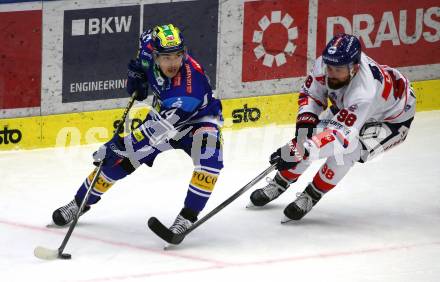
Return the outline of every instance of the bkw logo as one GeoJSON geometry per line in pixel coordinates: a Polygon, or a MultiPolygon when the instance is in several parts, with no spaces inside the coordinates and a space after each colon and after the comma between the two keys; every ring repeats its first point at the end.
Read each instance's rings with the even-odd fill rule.
{"type": "Polygon", "coordinates": [[[101,34],[108,34],[125,32],[129,32],[130,30],[132,20],[132,16],[110,17],[95,18],[85,19],[80,19],[72,20],[72,36],[94,35],[101,34]]]}

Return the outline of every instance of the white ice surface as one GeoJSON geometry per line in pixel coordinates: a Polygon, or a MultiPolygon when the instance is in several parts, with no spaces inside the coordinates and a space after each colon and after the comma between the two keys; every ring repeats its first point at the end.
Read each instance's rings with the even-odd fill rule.
{"type": "MultiPolygon", "coordinates": [[[[336,188],[332,191],[301,221],[285,225],[280,224],[283,208],[294,199],[297,192],[303,190],[321,164],[316,162],[282,197],[261,210],[245,209],[251,191],[243,195],[188,236],[181,244],[166,251],[162,250],[163,242],[146,227],[149,216],[156,216],[167,224],[171,223],[182,206],[192,169],[191,161],[184,153],[177,151],[167,152],[159,156],[153,168],[143,166],[130,176],[118,182],[88,214],[82,217],[65,250],[73,255],[71,260],[42,261],[33,256],[33,249],[39,245],[55,249],[60,245],[67,229],[49,229],[45,227],[51,220],[51,214],[54,209],[70,201],[86,175],[91,171],[90,156],[97,146],[0,153],[0,281],[8,281],[275,281],[440,281],[440,112],[417,113],[406,142],[368,164],[357,164],[336,188]]],[[[201,217],[235,192],[268,166],[267,157],[278,146],[286,142],[293,133],[293,127],[270,127],[224,133],[225,145],[225,165],[213,194],[201,217]]]]}

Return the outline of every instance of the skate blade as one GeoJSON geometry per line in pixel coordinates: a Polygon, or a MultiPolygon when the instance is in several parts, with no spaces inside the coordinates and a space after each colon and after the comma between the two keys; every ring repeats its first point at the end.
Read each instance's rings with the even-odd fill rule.
{"type": "Polygon", "coordinates": [[[249,202],[246,206],[246,208],[255,208],[256,206],[251,202],[253,201],[249,201],[249,202]]]}
{"type": "Polygon", "coordinates": [[[163,249],[165,251],[172,249],[172,248],[174,245],[169,243],[165,243],[163,249]]]}
{"type": "Polygon", "coordinates": [[[49,223],[51,224],[47,224],[46,227],[46,228],[55,229],[63,229],[67,227],[69,227],[70,224],[67,224],[63,226],[56,225],[55,223],[49,223]]]}
{"type": "Polygon", "coordinates": [[[281,219],[281,224],[285,224],[289,222],[293,221],[293,220],[285,216],[281,219]]]}

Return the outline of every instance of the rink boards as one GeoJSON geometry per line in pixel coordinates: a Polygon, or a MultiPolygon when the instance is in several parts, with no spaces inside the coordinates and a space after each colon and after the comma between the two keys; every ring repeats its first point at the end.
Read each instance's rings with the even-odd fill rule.
{"type": "MultiPolygon", "coordinates": [[[[95,143],[107,140],[128,101],[125,91],[127,62],[132,58],[138,47],[138,38],[143,30],[158,23],[171,22],[183,29],[188,50],[206,70],[216,95],[224,104],[225,129],[265,126],[269,124],[294,124],[297,108],[297,93],[325,44],[335,33],[342,32],[358,35],[367,54],[379,62],[397,68],[414,84],[418,98],[417,107],[419,111],[440,109],[438,94],[440,89],[440,8],[437,0],[409,1],[390,0],[379,2],[373,9],[368,1],[267,0],[173,0],[104,0],[72,1],[68,0],[46,1],[7,0],[0,3],[0,38],[7,38],[0,46],[0,150],[27,149],[95,143]]],[[[141,122],[147,111],[137,103],[141,110],[132,116],[134,127],[141,122]]]]}
{"type": "MultiPolygon", "coordinates": [[[[104,142],[110,138],[118,120],[122,115],[123,109],[110,110],[31,117],[7,119],[0,120],[0,150],[33,149],[49,147],[61,147],[104,142]]],[[[225,121],[224,129],[239,129],[249,127],[259,127],[271,124],[294,124],[298,108],[297,103],[298,93],[286,94],[222,100],[225,121]]],[[[440,110],[440,80],[413,82],[417,97],[417,111],[440,110]]],[[[129,128],[136,127],[143,119],[148,111],[148,104],[139,102],[130,112],[129,128]]]]}
{"type": "Polygon", "coordinates": [[[335,34],[341,32],[358,35],[365,53],[376,61],[396,68],[412,82],[440,79],[440,8],[437,0],[411,1],[381,1],[372,9],[369,1],[265,0],[232,0],[228,1],[212,0],[104,0],[72,1],[68,0],[23,2],[22,0],[8,0],[9,4],[0,4],[0,38],[7,38],[0,46],[0,119],[101,111],[125,107],[127,100],[125,90],[127,62],[135,56],[138,46],[138,39],[143,30],[158,23],[170,22],[180,27],[184,34],[189,53],[203,66],[218,97],[223,100],[298,92],[307,75],[312,70],[314,59],[320,56],[326,42],[335,34]]]}

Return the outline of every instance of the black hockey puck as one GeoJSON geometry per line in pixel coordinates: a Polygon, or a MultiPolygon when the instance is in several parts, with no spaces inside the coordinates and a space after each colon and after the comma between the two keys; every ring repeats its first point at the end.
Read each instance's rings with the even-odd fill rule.
{"type": "Polygon", "coordinates": [[[62,259],[67,259],[65,260],[70,259],[71,259],[71,254],[63,253],[59,255],[59,258],[62,259]]]}

